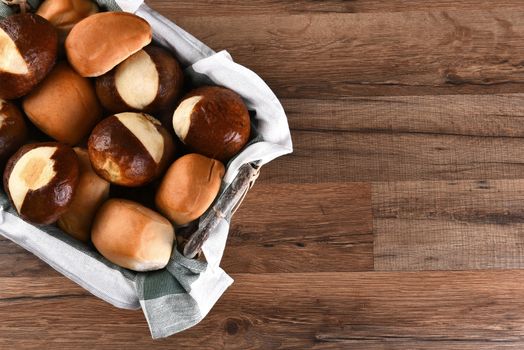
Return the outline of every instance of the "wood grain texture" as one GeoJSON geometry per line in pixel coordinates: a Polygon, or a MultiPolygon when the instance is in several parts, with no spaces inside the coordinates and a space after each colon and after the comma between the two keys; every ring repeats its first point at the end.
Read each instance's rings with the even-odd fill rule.
{"type": "MultiPolygon", "coordinates": [[[[146,326],[139,312],[118,310],[90,296],[78,295],[81,290],[69,290],[61,296],[49,292],[48,298],[41,298],[43,290],[38,286],[34,299],[7,300],[0,296],[0,348],[120,349],[162,349],[185,348],[210,349],[398,349],[516,349],[524,347],[524,300],[523,271],[383,273],[369,272],[286,274],[235,274],[236,283],[217,304],[212,314],[196,327],[166,340],[152,341],[148,338],[146,326]],[[50,333],[54,337],[41,337],[50,333]],[[37,317],[28,318],[28,313],[37,317]]],[[[25,285],[26,281],[15,279],[15,283],[25,285]]]]}
{"type": "Polygon", "coordinates": [[[267,185],[262,182],[254,188],[242,205],[234,218],[222,266],[226,271],[234,273],[315,272],[344,271],[364,271],[373,269],[373,243],[371,201],[371,191],[369,183],[332,183],[294,185],[286,184],[267,185]]]}
{"type": "Polygon", "coordinates": [[[431,270],[509,268],[524,268],[524,180],[483,180],[481,181],[423,182],[377,183],[373,185],[373,209],[375,240],[375,270],[431,270]]]}
{"type": "Polygon", "coordinates": [[[243,2],[227,0],[204,0],[192,2],[188,1],[181,1],[174,5],[171,0],[154,0],[154,8],[162,13],[171,13],[175,7],[175,17],[196,16],[194,17],[212,16],[252,15],[296,14],[337,13],[364,13],[387,12],[398,12],[459,9],[476,10],[490,10],[499,8],[513,8],[518,9],[522,3],[518,0],[500,0],[496,2],[483,0],[463,0],[458,2],[453,0],[428,1],[422,0],[392,0],[388,1],[378,0],[324,0],[320,1],[312,0],[254,0],[247,2],[243,2]]]}
{"type": "Polygon", "coordinates": [[[524,99],[522,94],[503,94],[497,95],[398,96],[392,97],[349,97],[343,100],[322,101],[306,99],[285,99],[283,103],[288,115],[294,143],[294,153],[264,168],[261,174],[262,180],[277,183],[292,183],[313,182],[439,180],[521,178],[524,173],[524,99]]]}
{"type": "MultiPolygon", "coordinates": [[[[26,251],[12,242],[0,236],[0,277],[31,277],[38,276],[40,277],[55,276],[59,275],[53,269],[30,253],[26,251]]],[[[0,285],[0,294],[2,289],[0,285]]]]}
{"type": "Polygon", "coordinates": [[[0,302],[4,303],[12,301],[27,301],[37,299],[49,299],[65,297],[71,297],[90,296],[90,294],[82,288],[71,281],[60,276],[54,277],[43,277],[36,279],[33,277],[0,277],[0,282],[2,287],[0,290],[0,302]]]}
{"type": "Polygon", "coordinates": [[[274,90],[288,114],[296,153],[263,166],[259,180],[233,219],[231,231],[222,266],[236,281],[201,324],[166,340],[152,341],[142,312],[118,310],[93,297],[24,250],[0,238],[0,349],[384,349],[391,350],[420,349],[524,349],[524,210],[524,3],[519,0],[433,0],[324,0],[217,0],[150,0],[148,4],[217,50],[227,49],[238,62],[255,70],[274,90]]]}
{"type": "Polygon", "coordinates": [[[280,97],[326,99],[339,96],[461,94],[480,93],[521,92],[524,79],[524,69],[521,58],[524,54],[524,12],[501,8],[489,10],[460,10],[371,13],[332,13],[328,14],[245,16],[232,17],[212,16],[204,18],[206,25],[202,25],[202,17],[172,17],[175,21],[217,50],[227,49],[238,62],[252,68],[268,81],[280,97]]]}

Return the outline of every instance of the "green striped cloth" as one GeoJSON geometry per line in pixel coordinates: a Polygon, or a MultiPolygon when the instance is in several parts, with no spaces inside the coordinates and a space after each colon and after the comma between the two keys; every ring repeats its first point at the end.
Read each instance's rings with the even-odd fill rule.
{"type": "MultiPolygon", "coordinates": [[[[96,296],[119,308],[142,309],[148,323],[153,338],[166,337],[193,326],[202,320],[233,281],[219,266],[225,248],[231,216],[228,212],[206,241],[202,249],[205,261],[187,259],[175,249],[167,267],[159,271],[143,273],[138,273],[124,269],[109,262],[92,247],[75,240],[54,226],[36,227],[20,219],[8,201],[5,193],[0,192],[0,234],[36,255],[52,267],[96,296]]],[[[222,187],[223,191],[235,181],[239,169],[243,164],[254,163],[263,165],[280,156],[292,152],[292,143],[286,115],[279,101],[263,80],[250,70],[235,63],[227,52],[216,53],[191,35],[138,0],[96,0],[104,10],[133,12],[147,20],[151,24],[155,43],[169,49],[186,67],[186,75],[193,85],[212,84],[228,87],[241,95],[252,113],[252,124],[256,137],[243,151],[228,164],[222,187]]],[[[4,17],[16,10],[0,2],[0,17],[4,17]]],[[[40,1],[29,0],[30,5],[35,9],[40,1]]]]}

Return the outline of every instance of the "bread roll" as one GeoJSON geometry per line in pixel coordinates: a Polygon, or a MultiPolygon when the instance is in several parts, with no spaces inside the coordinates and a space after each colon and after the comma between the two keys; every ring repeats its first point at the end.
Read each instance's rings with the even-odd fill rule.
{"type": "Polygon", "coordinates": [[[75,145],[85,139],[101,117],[101,107],[97,99],[93,84],[89,79],[81,77],[67,63],[59,63],[36,89],[23,99],[23,109],[31,121],[42,131],[57,141],[71,145],[75,145]]]}
{"type": "Polygon", "coordinates": [[[58,221],[58,225],[61,229],[77,239],[85,242],[89,241],[91,232],[92,223],[97,210],[107,199],[109,195],[110,183],[96,175],[91,166],[88,155],[87,150],[80,148],[75,148],[74,150],[78,157],[80,168],[80,174],[78,184],[71,204],[66,213],[62,215],[58,221]]]}
{"type": "Polygon", "coordinates": [[[52,68],[56,60],[58,41],[56,29],[45,19],[35,14],[25,13],[10,16],[0,21],[0,99],[13,99],[18,98],[26,94],[44,78],[52,68]]]}
{"type": "Polygon", "coordinates": [[[175,161],[167,171],[157,192],[155,201],[157,207],[161,212],[178,225],[184,225],[200,217],[209,207],[213,202],[220,190],[221,182],[225,172],[225,167],[221,162],[198,154],[188,154],[175,161]]]}
{"type": "Polygon", "coordinates": [[[18,108],[12,103],[0,99],[0,164],[3,166],[8,158],[23,144],[26,139],[27,133],[26,124],[22,115],[18,108]]]}
{"type": "Polygon", "coordinates": [[[240,96],[231,90],[216,86],[206,86],[195,89],[185,96],[173,115],[173,127],[180,140],[194,152],[226,162],[240,151],[248,142],[250,135],[250,115],[240,96]]]}
{"type": "Polygon", "coordinates": [[[94,1],[88,0],[45,0],[39,7],[36,14],[46,19],[63,33],[69,32],[75,24],[89,16],[99,12],[98,6],[94,1]]]}
{"type": "Polygon", "coordinates": [[[62,144],[51,142],[24,145],[9,159],[4,172],[4,187],[14,207],[23,219],[36,224],[52,224],[63,214],[67,211],[72,201],[78,181],[79,168],[77,156],[71,148],[62,144]]]}
{"type": "Polygon", "coordinates": [[[118,265],[136,271],[146,271],[157,270],[165,267],[169,261],[173,247],[175,237],[174,229],[168,220],[159,214],[135,202],[119,199],[110,199],[100,209],[96,216],[92,231],[92,241],[97,249],[105,258],[118,265]]]}
{"type": "Polygon", "coordinates": [[[130,111],[141,111],[152,113],[167,109],[173,110],[176,98],[177,99],[183,87],[183,72],[178,62],[167,50],[153,46],[148,46],[128,58],[107,74],[97,78],[96,83],[97,94],[104,107],[114,113],[130,111]]]}
{"type": "Polygon", "coordinates": [[[88,146],[89,156],[94,169],[100,176],[114,184],[130,187],[142,186],[152,181],[163,173],[171,161],[174,153],[174,144],[169,134],[159,121],[147,114],[127,112],[114,115],[103,120],[96,126],[89,138],[88,146]]]}
{"type": "Polygon", "coordinates": [[[133,14],[122,12],[103,12],[88,17],[74,26],[67,38],[65,44],[66,52],[69,62],[79,74],[85,77],[96,77],[106,73],[151,42],[152,38],[152,31],[150,25],[143,19],[133,14]]]}

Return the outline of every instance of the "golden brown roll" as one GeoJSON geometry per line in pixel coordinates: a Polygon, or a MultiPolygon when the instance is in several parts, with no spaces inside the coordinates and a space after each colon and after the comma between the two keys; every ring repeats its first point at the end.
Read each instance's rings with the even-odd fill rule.
{"type": "Polygon", "coordinates": [[[36,14],[46,19],[64,34],[70,31],[74,25],[89,16],[99,12],[99,8],[95,2],[90,0],[45,0],[39,7],[36,14]]]}
{"type": "Polygon", "coordinates": [[[76,73],[68,64],[62,62],[55,67],[44,81],[23,100],[23,109],[31,121],[46,134],[58,141],[72,145],[76,145],[86,137],[101,117],[101,107],[98,101],[92,82],[76,73]]]}
{"type": "Polygon", "coordinates": [[[167,171],[157,192],[155,201],[157,207],[161,212],[178,225],[184,225],[200,217],[209,207],[213,202],[220,190],[221,182],[225,172],[225,167],[221,162],[198,154],[188,154],[175,161],[167,171]]]}
{"type": "Polygon", "coordinates": [[[0,99],[0,164],[3,166],[8,158],[23,144],[26,139],[27,133],[26,123],[20,111],[13,103],[6,101],[0,99]]]}
{"type": "Polygon", "coordinates": [[[122,12],[103,12],[88,17],[76,24],[71,31],[65,41],[66,54],[70,63],[79,74],[85,77],[96,77],[106,73],[151,42],[152,38],[152,30],[147,21],[133,14],[122,12]]]}
{"type": "Polygon", "coordinates": [[[119,199],[110,199],[100,209],[95,218],[92,231],[92,241],[97,249],[105,258],[118,265],[136,271],[146,271],[157,270],[165,267],[170,259],[175,237],[174,228],[168,220],[159,214],[135,202],[119,199]]]}
{"type": "Polygon", "coordinates": [[[148,46],[131,56],[108,73],[96,79],[96,90],[101,102],[104,107],[114,113],[129,111],[142,111],[150,113],[172,108],[183,87],[183,73],[179,64],[173,56],[166,50],[155,46],[148,46]]]}
{"type": "Polygon", "coordinates": [[[58,225],[61,229],[77,239],[86,242],[90,240],[91,229],[93,220],[98,209],[107,199],[109,195],[110,183],[101,178],[93,171],[88,155],[87,150],[80,148],[75,148],[74,150],[79,160],[80,170],[79,180],[76,189],[72,202],[66,213],[62,215],[58,221],[58,225]]]}
{"type": "Polygon", "coordinates": [[[72,201],[78,181],[79,167],[77,157],[73,149],[63,144],[49,142],[24,145],[9,159],[4,172],[4,188],[17,211],[23,219],[36,224],[52,224],[63,214],[67,211],[72,201]]]}
{"type": "Polygon", "coordinates": [[[35,14],[27,13],[10,16],[0,21],[0,99],[13,99],[18,98],[26,94],[44,78],[52,68],[56,60],[58,43],[57,31],[47,20],[35,14]]]}

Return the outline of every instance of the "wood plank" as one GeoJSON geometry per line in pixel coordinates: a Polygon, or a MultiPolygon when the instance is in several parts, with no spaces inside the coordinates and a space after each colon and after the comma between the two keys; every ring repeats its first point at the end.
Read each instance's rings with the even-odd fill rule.
{"type": "Polygon", "coordinates": [[[286,111],[291,129],[300,131],[329,131],[333,133],[348,132],[379,132],[395,134],[409,133],[426,134],[441,134],[461,136],[477,136],[524,137],[524,93],[514,94],[484,95],[407,96],[347,97],[343,100],[337,99],[320,101],[315,99],[282,99],[282,103],[286,111]]]}
{"type": "Polygon", "coordinates": [[[287,99],[283,101],[288,114],[294,145],[294,153],[268,165],[261,171],[261,179],[270,183],[311,183],[318,182],[438,180],[521,178],[524,171],[524,120],[523,116],[524,104],[523,94],[507,94],[503,95],[463,95],[348,98],[344,100],[319,101],[307,99],[287,99]]]}
{"type": "Polygon", "coordinates": [[[274,15],[184,17],[172,12],[166,15],[216,50],[228,49],[238,62],[252,68],[264,78],[280,97],[328,99],[338,96],[401,95],[416,95],[521,92],[524,81],[524,69],[520,57],[524,56],[524,12],[501,8],[489,11],[477,10],[423,11],[418,12],[338,14],[274,15]]]}
{"type": "Polygon", "coordinates": [[[203,322],[194,328],[163,341],[151,341],[143,317],[137,312],[118,310],[90,296],[67,296],[45,299],[0,300],[0,348],[18,348],[37,349],[55,347],[62,349],[145,349],[165,349],[192,347],[202,349],[260,349],[265,348],[310,349],[521,349],[524,345],[524,317],[521,311],[524,307],[523,271],[506,271],[390,273],[363,272],[302,274],[235,274],[236,282],[203,322]]]}
{"type": "Polygon", "coordinates": [[[0,302],[6,303],[14,301],[36,299],[46,299],[67,297],[90,296],[91,294],[70,280],[62,276],[55,277],[41,277],[37,278],[31,277],[0,277],[0,302]]]}
{"type": "Polygon", "coordinates": [[[328,271],[361,271],[373,269],[373,242],[371,204],[371,191],[369,183],[328,184],[267,184],[260,182],[253,188],[234,217],[222,265],[225,270],[231,273],[319,272],[328,271]]]}
{"type": "Polygon", "coordinates": [[[524,180],[488,180],[490,181],[416,182],[378,183],[373,184],[373,208],[375,240],[374,253],[376,270],[450,270],[474,269],[513,268],[524,268],[524,209],[522,205],[524,201],[524,180]]]}
{"type": "Polygon", "coordinates": [[[373,133],[358,133],[346,132],[338,134],[322,131],[293,131],[295,153],[276,164],[270,165],[264,178],[276,182],[311,182],[379,181],[436,180],[518,178],[524,173],[524,139],[517,138],[477,137],[468,137],[449,135],[429,135],[373,133]]]}
{"type": "Polygon", "coordinates": [[[58,276],[57,272],[32,254],[28,252],[14,243],[0,236],[0,277],[41,277],[58,276]]]}
{"type": "Polygon", "coordinates": [[[421,0],[354,0],[350,1],[338,0],[309,1],[299,0],[253,0],[248,2],[244,1],[222,0],[202,0],[197,2],[191,1],[154,0],[150,2],[154,9],[164,14],[172,14],[176,16],[218,16],[251,15],[256,14],[260,15],[287,14],[320,13],[353,13],[398,12],[428,10],[455,10],[460,9],[469,10],[490,9],[513,7],[518,8],[522,3],[518,0],[503,0],[495,2],[491,1],[467,0],[458,1],[450,0],[429,1],[421,0]]]}

